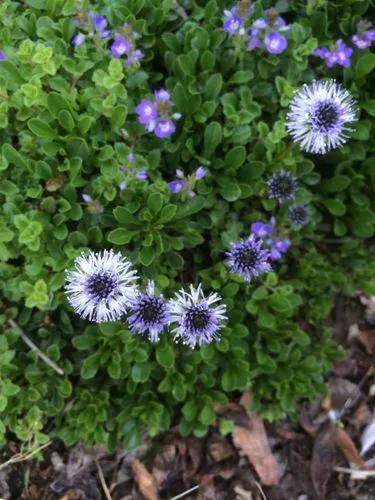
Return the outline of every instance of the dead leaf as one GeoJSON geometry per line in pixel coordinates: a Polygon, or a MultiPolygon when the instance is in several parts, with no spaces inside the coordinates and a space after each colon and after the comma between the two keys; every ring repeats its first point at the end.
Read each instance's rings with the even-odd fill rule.
{"type": "Polygon", "coordinates": [[[152,474],[156,481],[158,488],[167,480],[167,478],[171,475],[176,473],[176,469],[178,469],[180,460],[177,454],[177,450],[175,444],[170,444],[163,446],[159,453],[155,457],[152,470],[152,474]]]}
{"type": "Polygon", "coordinates": [[[333,468],[338,458],[337,448],[335,444],[336,428],[329,423],[325,424],[317,435],[314,443],[310,471],[314,488],[320,500],[324,500],[326,493],[326,489],[327,483],[331,476],[333,468]]]}
{"type": "Polygon", "coordinates": [[[232,436],[234,445],[245,455],[253,466],[260,478],[263,484],[269,486],[278,484],[278,465],[276,460],[271,451],[262,419],[257,414],[252,414],[248,416],[248,428],[235,426],[232,436]]]}
{"type": "Polygon", "coordinates": [[[365,330],[360,333],[356,338],[356,340],[360,342],[365,349],[368,354],[371,355],[375,355],[375,331],[374,329],[372,330],[365,330]]]}
{"type": "Polygon", "coordinates": [[[354,427],[357,432],[363,427],[367,424],[368,424],[371,418],[371,414],[370,410],[368,406],[365,402],[362,402],[355,411],[352,416],[347,419],[350,424],[354,427]]]}
{"type": "Polygon", "coordinates": [[[158,500],[158,495],[156,482],[153,476],[147,469],[142,462],[135,458],[131,463],[131,467],[133,472],[134,478],[138,486],[140,492],[146,500],[158,500]]]}
{"type": "Polygon", "coordinates": [[[363,455],[372,448],[372,447],[375,443],[375,415],[372,420],[369,424],[364,430],[361,437],[361,455],[363,455]]]}
{"type": "Polygon", "coordinates": [[[339,448],[348,461],[348,462],[353,463],[360,466],[364,466],[364,460],[360,456],[357,450],[356,446],[349,435],[345,430],[341,428],[337,428],[336,432],[335,439],[336,444],[339,448]]]}
{"type": "Polygon", "coordinates": [[[329,387],[331,398],[332,409],[340,415],[343,410],[348,408],[354,406],[361,396],[361,392],[358,386],[350,381],[343,378],[337,377],[332,377],[329,382],[329,387]]]}

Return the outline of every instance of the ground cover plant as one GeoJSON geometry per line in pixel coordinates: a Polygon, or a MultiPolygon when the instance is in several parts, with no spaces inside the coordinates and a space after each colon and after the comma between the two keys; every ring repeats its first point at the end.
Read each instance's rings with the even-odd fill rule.
{"type": "MultiPolygon", "coordinates": [[[[1,443],[10,432],[32,447],[56,436],[71,444],[82,439],[86,445],[101,443],[112,449],[119,443],[134,449],[145,431],[153,436],[178,424],[182,435],[204,436],[216,417],[214,409],[250,387],[253,408],[269,421],[293,417],[296,401],[315,397],[324,390],[324,378],[332,362],[342,355],[330,337],[329,316],[337,293],[352,294],[359,289],[374,294],[374,258],[370,243],[374,233],[373,189],[375,180],[373,133],[375,102],[371,93],[375,55],[370,52],[374,36],[370,20],[370,1],[330,2],[324,0],[256,2],[118,0],[97,2],[50,0],[3,1],[0,7],[0,37],[1,217],[0,246],[1,292],[0,379],[1,443]],[[48,357],[49,365],[30,348],[30,339],[48,357]]],[[[222,434],[232,431],[231,421],[220,420],[222,434]]]]}

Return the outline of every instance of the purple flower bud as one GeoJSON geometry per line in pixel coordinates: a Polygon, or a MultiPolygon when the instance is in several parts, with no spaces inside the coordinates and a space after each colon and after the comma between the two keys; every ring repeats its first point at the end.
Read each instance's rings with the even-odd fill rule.
{"type": "Polygon", "coordinates": [[[92,23],[94,27],[97,31],[103,31],[107,27],[108,23],[105,17],[103,16],[94,16],[92,20],[92,23]]]}
{"type": "Polygon", "coordinates": [[[168,187],[171,192],[175,194],[181,192],[185,187],[185,182],[181,180],[176,180],[168,183],[168,187]]]}
{"type": "Polygon", "coordinates": [[[111,47],[111,52],[114,57],[119,58],[130,50],[132,46],[131,42],[126,39],[126,38],[119,36],[113,43],[111,47]]]}
{"type": "Polygon", "coordinates": [[[206,176],[207,170],[207,169],[202,166],[201,166],[196,170],[195,175],[196,179],[201,179],[206,176]]]}
{"type": "Polygon", "coordinates": [[[188,196],[191,197],[191,198],[196,196],[196,193],[194,191],[190,190],[189,192],[188,190],[188,196]]]}
{"type": "Polygon", "coordinates": [[[329,57],[330,53],[329,49],[325,47],[320,47],[322,48],[318,48],[313,51],[313,55],[314,55],[323,59],[325,59],[329,57]]]}
{"type": "Polygon", "coordinates": [[[140,50],[136,49],[138,50],[133,51],[128,57],[128,58],[125,62],[126,65],[128,66],[134,64],[138,61],[144,57],[144,53],[140,50]]]}
{"type": "Polygon", "coordinates": [[[155,100],[158,102],[160,102],[169,101],[170,97],[170,95],[167,91],[163,89],[159,89],[154,91],[155,100]]]}
{"type": "Polygon", "coordinates": [[[135,161],[135,157],[133,152],[130,152],[127,157],[127,161],[130,163],[133,163],[135,161]]]}
{"type": "Polygon", "coordinates": [[[185,178],[185,174],[184,174],[183,170],[179,169],[176,169],[176,176],[181,179],[184,179],[185,178]]]}
{"type": "Polygon", "coordinates": [[[125,166],[121,165],[120,164],[119,169],[120,171],[124,173],[127,173],[127,170],[125,166]]]}
{"type": "Polygon", "coordinates": [[[239,17],[230,13],[230,15],[225,18],[223,26],[223,29],[231,35],[232,35],[238,32],[243,24],[244,21],[239,17]]]}
{"type": "Polygon", "coordinates": [[[135,110],[138,115],[138,119],[141,124],[145,125],[149,124],[151,120],[156,119],[157,115],[157,111],[156,104],[150,100],[144,99],[138,105],[135,110]]]}
{"type": "Polygon", "coordinates": [[[72,45],[76,47],[78,47],[82,45],[84,43],[85,37],[82,33],[77,33],[72,39],[72,45]]]}
{"type": "Polygon", "coordinates": [[[141,171],[140,171],[136,173],[136,178],[140,180],[147,180],[148,178],[148,172],[145,170],[141,171]]]}
{"type": "Polygon", "coordinates": [[[91,203],[93,201],[90,195],[86,194],[82,194],[82,199],[87,203],[91,203]]]}
{"type": "Polygon", "coordinates": [[[268,23],[266,19],[264,18],[260,18],[256,20],[255,20],[253,24],[252,23],[252,27],[258,30],[262,30],[268,27],[268,23]]]}
{"type": "Polygon", "coordinates": [[[109,30],[102,30],[104,31],[100,31],[101,35],[102,40],[103,39],[107,38],[111,35],[111,31],[109,30]]]}
{"type": "Polygon", "coordinates": [[[155,127],[154,132],[157,137],[162,138],[169,137],[175,132],[176,128],[174,124],[171,120],[167,119],[162,119],[157,122],[155,127]]]}
{"type": "Polygon", "coordinates": [[[2,61],[6,60],[6,55],[2,52],[0,52],[0,61],[2,61]]]}
{"type": "Polygon", "coordinates": [[[121,192],[125,190],[127,187],[127,182],[124,181],[120,183],[119,186],[121,192]]]}
{"type": "Polygon", "coordinates": [[[252,51],[260,47],[261,45],[260,39],[256,36],[252,35],[248,37],[248,38],[246,50],[248,51],[252,51]]]}
{"type": "Polygon", "coordinates": [[[266,36],[264,40],[265,46],[268,52],[272,54],[279,54],[286,50],[288,43],[286,38],[282,35],[276,32],[271,32],[266,35],[266,36]]]}
{"type": "Polygon", "coordinates": [[[270,224],[265,224],[261,222],[256,222],[251,225],[251,231],[257,236],[263,238],[270,235],[271,234],[273,230],[273,226],[270,224]]]}

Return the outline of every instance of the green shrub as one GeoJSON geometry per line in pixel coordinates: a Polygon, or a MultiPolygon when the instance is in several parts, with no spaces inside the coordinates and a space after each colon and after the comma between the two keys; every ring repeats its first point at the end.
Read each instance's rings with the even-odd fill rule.
{"type": "MultiPolygon", "coordinates": [[[[182,1],[162,0],[108,0],[95,3],[95,10],[106,16],[113,31],[128,21],[141,36],[137,43],[146,56],[136,65],[127,67],[110,55],[107,41],[89,37],[75,50],[70,41],[77,31],[73,18],[86,3],[73,0],[4,0],[0,7],[0,41],[8,59],[0,63],[1,204],[0,259],[1,281],[0,390],[0,440],[4,442],[7,430],[26,442],[44,442],[46,434],[60,437],[66,442],[104,443],[113,448],[119,440],[129,447],[136,446],[143,431],[154,435],[178,423],[183,434],[204,435],[215,420],[213,404],[223,404],[250,386],[255,408],[271,421],[293,415],[296,400],[315,397],[324,389],[324,375],[340,354],[331,339],[329,315],[337,292],[351,294],[360,287],[374,294],[374,259],[366,239],[374,236],[373,188],[375,180],[372,83],[370,77],[375,55],[355,49],[350,67],[329,70],[310,52],[327,41],[351,37],[370,5],[370,1],[282,0],[276,4],[291,25],[288,50],[280,55],[238,52],[222,28],[223,12],[231,3],[216,0],[182,1]],[[202,282],[205,289],[219,292],[227,306],[228,320],[220,341],[192,351],[166,334],[157,345],[131,333],[123,322],[96,325],[80,320],[69,307],[64,293],[65,271],[83,250],[118,249],[133,261],[144,283],[151,278],[167,297],[185,284],[202,282]],[[269,219],[273,213],[287,228],[287,213],[266,197],[265,180],[281,166],[294,173],[302,183],[296,200],[311,205],[311,223],[291,233],[292,246],[275,270],[249,286],[229,272],[224,258],[230,243],[247,234],[252,222],[269,219]],[[327,76],[339,78],[358,101],[362,112],[352,138],[342,149],[323,156],[303,154],[287,135],[284,125],[286,109],[294,91],[304,83],[327,76]],[[181,118],[171,139],[158,139],[137,122],[134,107],[159,87],[168,88],[181,118]],[[167,183],[174,179],[176,167],[191,175],[200,164],[209,170],[205,178],[196,183],[197,197],[187,198],[170,192],[167,183]],[[19,330],[8,323],[12,318],[32,341],[65,371],[62,377],[40,360],[23,342],[19,330]],[[149,181],[138,180],[119,171],[134,147],[136,169],[149,171],[149,181]],[[93,203],[83,203],[82,194],[91,195],[93,203]],[[126,180],[129,186],[121,192],[118,185],[126,180]]],[[[271,3],[256,1],[258,15],[271,3]]]]}

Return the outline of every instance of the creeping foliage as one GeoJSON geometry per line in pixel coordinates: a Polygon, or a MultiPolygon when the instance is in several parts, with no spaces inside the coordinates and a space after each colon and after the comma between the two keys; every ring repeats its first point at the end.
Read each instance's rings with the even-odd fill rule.
{"type": "Polygon", "coordinates": [[[48,436],[58,436],[69,444],[81,439],[87,444],[98,442],[114,448],[119,441],[134,448],[145,431],[152,436],[178,423],[183,434],[204,435],[216,418],[213,405],[226,403],[248,387],[253,395],[253,407],[270,421],[292,415],[297,400],[316,397],[324,388],[324,375],[340,353],[331,339],[329,315],[337,292],[351,294],[359,288],[374,294],[374,261],[369,240],[374,236],[374,202],[375,166],[373,119],[375,112],[372,75],[375,59],[369,48],[353,48],[350,65],[329,67],[311,52],[324,45],[333,48],[338,38],[349,42],[370,6],[370,0],[287,0],[254,2],[253,18],[258,18],[273,4],[290,27],[275,41],[283,48],[248,50],[223,28],[224,11],[233,5],[220,0],[104,0],[90,3],[76,0],[2,0],[0,7],[0,175],[0,304],[0,442],[4,442],[7,430],[25,442],[40,443],[48,436]],[[131,332],[124,321],[96,324],[80,319],[68,304],[64,290],[66,272],[82,252],[112,249],[133,261],[143,287],[152,279],[158,293],[168,297],[191,283],[223,298],[228,319],[219,341],[194,349],[174,341],[171,333],[160,334],[160,341],[152,344],[147,337],[131,332]],[[301,85],[329,77],[338,79],[359,104],[359,119],[346,145],[323,156],[303,153],[288,135],[285,124],[288,105],[301,85]],[[232,243],[248,237],[254,222],[268,223],[274,215],[280,235],[292,244],[273,264],[272,270],[249,282],[230,272],[226,255],[232,243]],[[295,201],[282,204],[268,196],[267,180],[283,169],[299,179],[295,201]],[[143,100],[155,101],[154,90],[167,89],[172,104],[154,113],[155,123],[143,118],[146,106],[136,109],[143,100]],[[65,372],[62,376],[43,362],[23,341],[20,329],[65,372]],[[291,203],[308,207],[308,221],[294,225],[288,220],[291,203]],[[125,22],[135,45],[130,53],[125,42],[113,35],[122,31],[125,22]],[[90,8],[108,21],[88,18],[90,8]]]}

